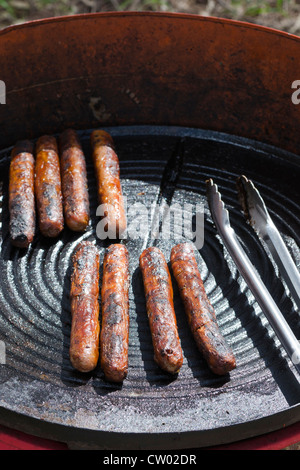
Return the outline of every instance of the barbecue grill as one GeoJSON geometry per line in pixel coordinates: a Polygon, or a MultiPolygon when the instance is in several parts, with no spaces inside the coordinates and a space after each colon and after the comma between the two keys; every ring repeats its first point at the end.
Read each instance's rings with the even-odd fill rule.
{"type": "MultiPolygon", "coordinates": [[[[296,426],[300,418],[300,391],[298,374],[218,235],[207,204],[205,181],[211,177],[217,184],[231,215],[231,222],[248,255],[296,336],[300,338],[299,312],[277,266],[243,216],[237,195],[236,180],[243,173],[255,183],[298,268],[300,264],[299,246],[300,108],[292,101],[293,84],[300,76],[299,62],[300,38],[268,28],[230,20],[175,14],[143,13],[102,13],[45,19],[8,27],[0,32],[0,79],[6,84],[6,103],[0,106],[1,227],[0,278],[0,339],[5,348],[5,361],[0,366],[0,424],[14,430],[84,448],[107,449],[186,449],[226,445],[296,426]],[[70,331],[69,283],[72,254],[81,240],[92,240],[98,245],[101,258],[110,241],[97,238],[96,190],[89,138],[94,128],[101,128],[112,134],[120,162],[123,191],[129,208],[138,201],[149,208],[156,202],[166,200],[189,208],[199,204],[203,206],[204,243],[197,253],[199,268],[209,297],[215,308],[220,329],[236,355],[237,367],[228,377],[218,377],[211,373],[192,340],[178,292],[174,283],[174,301],[184,358],[182,369],[177,377],[170,377],[159,369],[154,361],[138,258],[142,250],[151,240],[146,229],[138,239],[123,240],[129,249],[131,270],[129,360],[128,376],[122,385],[107,383],[99,366],[90,374],[77,373],[71,366],[68,354],[70,331]],[[11,147],[20,139],[35,139],[44,134],[58,135],[66,128],[77,129],[86,156],[92,220],[86,232],[79,234],[66,229],[57,239],[47,240],[38,233],[28,250],[15,249],[10,243],[8,229],[8,172],[11,147]]],[[[187,238],[173,224],[170,239],[156,239],[168,262],[172,245],[187,238]]],[[[186,217],[196,220],[188,211],[186,217]]]]}

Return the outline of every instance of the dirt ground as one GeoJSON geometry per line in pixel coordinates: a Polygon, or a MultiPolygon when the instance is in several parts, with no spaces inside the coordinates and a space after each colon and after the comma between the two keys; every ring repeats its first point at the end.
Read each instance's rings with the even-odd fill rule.
{"type": "Polygon", "coordinates": [[[163,11],[178,12],[235,19],[263,25],[291,33],[300,36],[300,0],[181,0],[0,0],[0,29],[12,24],[21,23],[28,20],[65,15],[105,11],[163,11]]]}

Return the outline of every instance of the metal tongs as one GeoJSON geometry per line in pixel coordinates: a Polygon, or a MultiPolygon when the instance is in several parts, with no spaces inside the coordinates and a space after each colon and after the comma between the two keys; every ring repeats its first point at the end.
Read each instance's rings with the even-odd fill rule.
{"type": "MultiPolygon", "coordinates": [[[[230,224],[229,214],[222,200],[216,184],[211,179],[206,182],[207,188],[207,196],[211,214],[217,229],[226,247],[234,261],[240,273],[245,280],[269,322],[275,333],[291,360],[300,375],[300,344],[259,275],[257,271],[250,261],[238,240],[234,231],[230,224]]],[[[261,219],[269,222],[270,218],[267,212],[264,211],[264,204],[261,206],[259,193],[255,189],[253,185],[249,182],[249,190],[248,194],[253,194],[249,192],[254,190],[255,199],[248,198],[248,202],[252,200],[253,204],[248,205],[248,208],[260,214],[261,219]]],[[[281,263],[285,264],[285,260],[281,256],[282,251],[277,252],[277,248],[282,246],[283,241],[278,242],[278,235],[281,240],[279,233],[271,238],[274,250],[281,259],[281,263]]],[[[248,185],[248,180],[243,177],[242,181],[247,191],[248,185]]],[[[259,218],[256,216],[255,221],[261,229],[264,223],[259,224],[259,218]]],[[[296,283],[295,288],[299,296],[299,290],[296,283]]],[[[283,252],[285,257],[285,250],[283,252]]]]}
{"type": "Polygon", "coordinates": [[[300,274],[281,236],[271,218],[264,202],[259,192],[251,180],[249,180],[243,175],[237,180],[238,188],[238,194],[245,216],[258,235],[265,243],[268,247],[279,270],[287,285],[300,312],[300,274]]]}

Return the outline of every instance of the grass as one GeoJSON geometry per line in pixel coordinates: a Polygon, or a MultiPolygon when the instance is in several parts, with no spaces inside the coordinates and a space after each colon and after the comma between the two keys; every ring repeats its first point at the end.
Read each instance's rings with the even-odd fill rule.
{"type": "Polygon", "coordinates": [[[0,8],[1,8],[11,15],[13,17],[15,17],[16,13],[15,9],[11,6],[9,2],[5,0],[0,0],[0,8]]]}
{"type": "Polygon", "coordinates": [[[292,0],[273,0],[275,1],[259,0],[254,1],[252,0],[233,0],[230,2],[232,8],[243,8],[243,11],[246,16],[257,16],[262,15],[266,13],[278,13],[284,15],[286,14],[288,10],[292,0]]]}
{"type": "Polygon", "coordinates": [[[300,13],[300,6],[295,4],[300,0],[0,0],[0,27],[5,25],[44,17],[101,11],[122,11],[133,10],[140,11],[144,10],[153,11],[175,11],[200,14],[212,16],[230,17],[236,19],[252,18],[254,22],[267,16],[274,15],[280,16],[283,19],[289,15],[293,18],[292,8],[296,5],[300,13]]]}
{"type": "Polygon", "coordinates": [[[12,22],[14,22],[19,19],[24,19],[29,18],[33,15],[38,15],[39,12],[43,12],[48,10],[60,14],[67,14],[72,12],[72,0],[0,0],[0,18],[4,17],[8,19],[12,22]]]}

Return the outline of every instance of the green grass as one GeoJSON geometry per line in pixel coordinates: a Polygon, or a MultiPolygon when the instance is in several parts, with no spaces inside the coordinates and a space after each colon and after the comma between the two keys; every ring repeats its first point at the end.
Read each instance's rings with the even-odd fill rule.
{"type": "Polygon", "coordinates": [[[0,0],[0,13],[3,12],[7,13],[13,20],[29,15],[29,17],[32,12],[36,12],[47,9],[49,6],[54,12],[54,8],[58,12],[64,14],[69,14],[72,10],[72,0],[32,0],[27,2],[25,1],[18,3],[18,1],[15,2],[10,0],[0,0]]]}
{"type": "Polygon", "coordinates": [[[16,12],[14,8],[11,6],[7,0],[0,0],[0,8],[1,8],[8,13],[13,17],[17,16],[16,15],[16,12]]]}
{"type": "Polygon", "coordinates": [[[258,16],[262,14],[269,13],[273,13],[286,14],[286,8],[290,5],[290,0],[276,0],[272,1],[262,0],[232,0],[231,3],[233,8],[242,7],[244,10],[245,15],[254,16],[258,16]]]}
{"type": "MultiPolygon", "coordinates": [[[[74,4],[71,0],[34,0],[28,1],[28,8],[26,0],[23,1],[24,6],[22,12],[22,6],[19,6],[18,0],[0,0],[0,9],[8,15],[14,20],[29,15],[34,11],[35,13],[41,10],[49,9],[49,11],[60,14],[67,14],[72,13],[74,4]]],[[[288,8],[293,0],[222,0],[225,12],[227,7],[229,13],[234,15],[235,12],[242,10],[244,15],[254,17],[267,13],[278,13],[283,15],[287,14],[288,8]]],[[[116,9],[121,11],[128,10],[134,5],[134,9],[139,10],[147,10],[170,11],[174,9],[174,5],[167,0],[104,0],[105,6],[114,10],[116,9]]]]}

